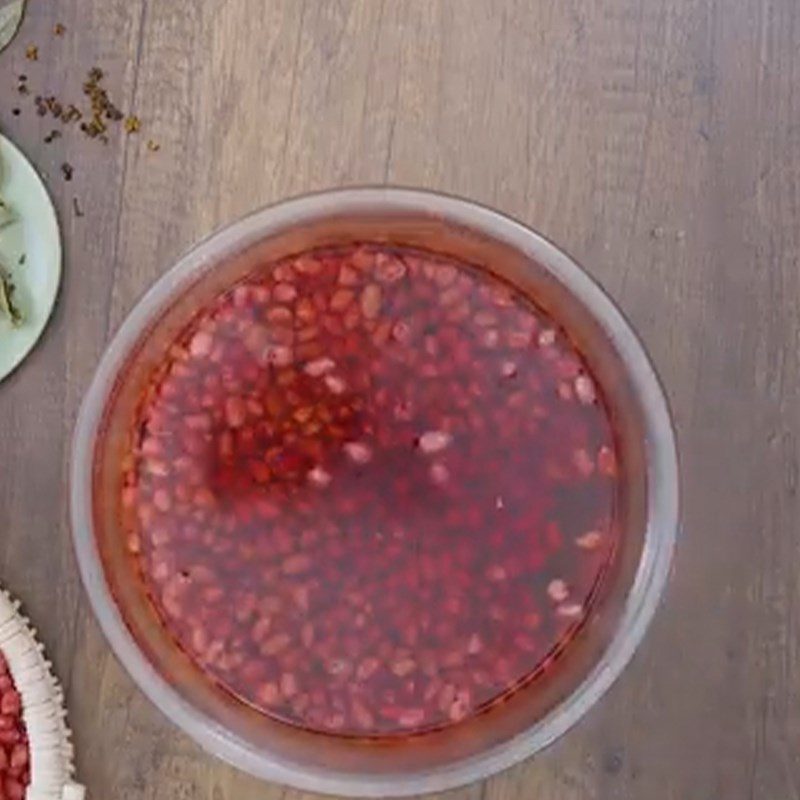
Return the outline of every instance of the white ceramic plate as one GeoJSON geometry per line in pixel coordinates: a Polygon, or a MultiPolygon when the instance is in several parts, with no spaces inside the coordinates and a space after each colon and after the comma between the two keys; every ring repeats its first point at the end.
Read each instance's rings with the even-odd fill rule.
{"type": "Polygon", "coordinates": [[[16,288],[15,299],[25,318],[20,327],[14,327],[4,316],[0,316],[0,382],[9,375],[27,356],[40,338],[54,307],[61,278],[62,256],[58,223],[55,211],[41,178],[22,153],[4,136],[0,135],[0,198],[11,208],[17,220],[0,229],[0,262],[11,274],[16,288]],[[24,253],[24,264],[18,263],[24,253]]]}

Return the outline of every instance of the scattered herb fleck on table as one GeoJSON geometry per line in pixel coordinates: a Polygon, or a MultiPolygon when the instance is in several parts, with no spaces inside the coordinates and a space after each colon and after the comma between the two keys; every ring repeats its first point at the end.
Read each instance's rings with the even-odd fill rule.
{"type": "MultiPolygon", "coordinates": [[[[90,108],[82,110],[74,103],[65,103],[53,95],[32,94],[27,74],[18,74],[16,89],[19,95],[32,97],[36,112],[41,117],[49,116],[65,127],[77,122],[82,133],[89,138],[107,144],[109,140],[109,129],[112,124],[120,124],[128,135],[138,133],[143,125],[137,115],[123,112],[110,98],[108,91],[103,85],[104,71],[96,66],[90,69],[81,90],[88,99],[90,108]]],[[[0,0],[0,53],[9,44],[18,32],[25,13],[26,0],[0,0]]],[[[4,277],[2,291],[5,305],[10,308],[13,288],[9,278],[4,277]]],[[[25,57],[32,62],[39,61],[39,47],[31,42],[25,49],[25,57]]],[[[44,143],[51,144],[62,137],[62,129],[54,128],[44,135],[44,143]]],[[[60,170],[64,181],[71,181],[75,170],[69,162],[63,162],[60,170]]],[[[156,153],[162,148],[158,142],[151,138],[146,140],[146,151],[156,153]]],[[[52,32],[55,37],[63,37],[68,29],[59,22],[54,25],[52,32]]],[[[73,209],[76,217],[84,216],[77,199],[73,197],[73,209]]],[[[16,106],[11,109],[12,116],[19,117],[22,113],[22,108],[16,106]]]]}
{"type": "MultiPolygon", "coordinates": [[[[82,91],[89,101],[89,109],[82,110],[74,103],[65,103],[54,95],[32,94],[27,74],[17,75],[17,92],[23,96],[32,96],[37,114],[41,117],[51,116],[56,123],[66,127],[74,123],[79,123],[79,128],[86,137],[104,144],[108,144],[111,125],[120,124],[127,135],[138,133],[142,128],[141,118],[134,114],[125,114],[112,100],[107,89],[103,84],[105,74],[101,68],[96,66],[90,69],[82,86],[82,91]]],[[[45,143],[50,144],[56,139],[62,137],[63,133],[61,129],[51,129],[44,137],[45,143]]],[[[160,144],[152,138],[146,141],[146,149],[153,153],[160,151],[160,144]]],[[[17,117],[21,113],[21,109],[15,108],[12,113],[17,117]]]]}

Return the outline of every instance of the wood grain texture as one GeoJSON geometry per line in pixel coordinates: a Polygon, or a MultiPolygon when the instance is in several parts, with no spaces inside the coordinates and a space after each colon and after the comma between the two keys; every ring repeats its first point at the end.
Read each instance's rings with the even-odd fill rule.
{"type": "Polygon", "coordinates": [[[800,639],[798,458],[800,454],[800,8],[795,0],[416,0],[65,0],[57,4],[33,0],[20,37],[0,59],[0,127],[21,144],[46,176],[60,210],[67,252],[65,285],[50,331],[24,368],[0,388],[0,579],[24,601],[66,683],[81,776],[95,798],[122,800],[305,800],[302,793],[265,786],[207,757],[152,709],[107,651],[78,583],[66,522],[67,445],[81,395],[109,337],[144,290],[194,240],[247,211],[294,193],[342,184],[386,182],[447,190],[496,206],[545,232],[581,260],[623,306],[650,349],[672,401],[681,442],[685,530],[666,600],[639,654],[619,683],[577,729],[542,756],[485,783],[447,794],[450,800],[786,800],[800,796],[800,639]],[[140,136],[114,136],[106,148],[75,135],[44,145],[48,125],[14,94],[15,75],[24,71],[36,90],[74,97],[88,67],[103,66],[112,95],[144,120],[140,136]],[[75,179],[64,184],[57,169],[63,160],[75,164],[75,179]],[[24,60],[27,43],[40,45],[39,63],[24,60]],[[86,216],[76,219],[71,197],[78,196],[86,216]],[[51,35],[57,20],[68,27],[63,39],[51,35]],[[144,146],[151,136],[162,144],[156,155],[144,146]]]}

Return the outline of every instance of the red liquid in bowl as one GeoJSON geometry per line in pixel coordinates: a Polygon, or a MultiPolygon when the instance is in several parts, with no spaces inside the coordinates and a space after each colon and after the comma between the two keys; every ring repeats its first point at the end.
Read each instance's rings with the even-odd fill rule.
{"type": "Polygon", "coordinates": [[[605,404],[579,352],[552,320],[520,294],[487,273],[442,257],[402,248],[359,245],[304,254],[257,271],[198,312],[153,375],[137,414],[122,499],[141,576],[167,631],[202,671],[236,696],[280,720],[320,732],[364,736],[404,735],[451,725],[493,705],[547,668],[587,620],[614,552],[619,487],[613,434],[605,404]]]}

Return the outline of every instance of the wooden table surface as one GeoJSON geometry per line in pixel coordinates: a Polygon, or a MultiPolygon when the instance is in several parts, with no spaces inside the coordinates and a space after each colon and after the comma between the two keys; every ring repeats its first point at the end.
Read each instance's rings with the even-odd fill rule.
{"type": "Polygon", "coordinates": [[[453,800],[787,800],[800,797],[800,641],[798,443],[800,360],[800,5],[794,0],[200,0],[32,0],[20,37],[0,58],[0,125],[45,173],[60,212],[66,251],[65,281],[53,323],[29,362],[0,388],[0,580],[25,603],[66,686],[81,776],[94,800],[298,800],[306,795],[260,783],[208,757],[152,708],[111,655],[80,588],[68,532],[66,496],[69,441],[79,402],[109,337],[142,293],[191,242],[253,208],[303,191],[355,183],[391,183],[442,189],[492,205],[542,230],[576,256],[621,304],[646,342],[668,390],[680,436],[685,528],[668,594],[640,651],[618,684],[578,727],[545,754],[488,781],[445,795],[453,800]],[[15,92],[16,74],[26,73],[33,92],[77,99],[87,69],[101,65],[112,98],[143,120],[138,135],[113,133],[106,147],[72,130],[49,145],[43,140],[53,125],[15,92]],[[65,160],[75,167],[71,183],[59,174],[65,160]],[[29,44],[40,46],[37,63],[24,58],[29,44]],[[150,137],[162,145],[158,154],[146,149],[150,137]]]}

